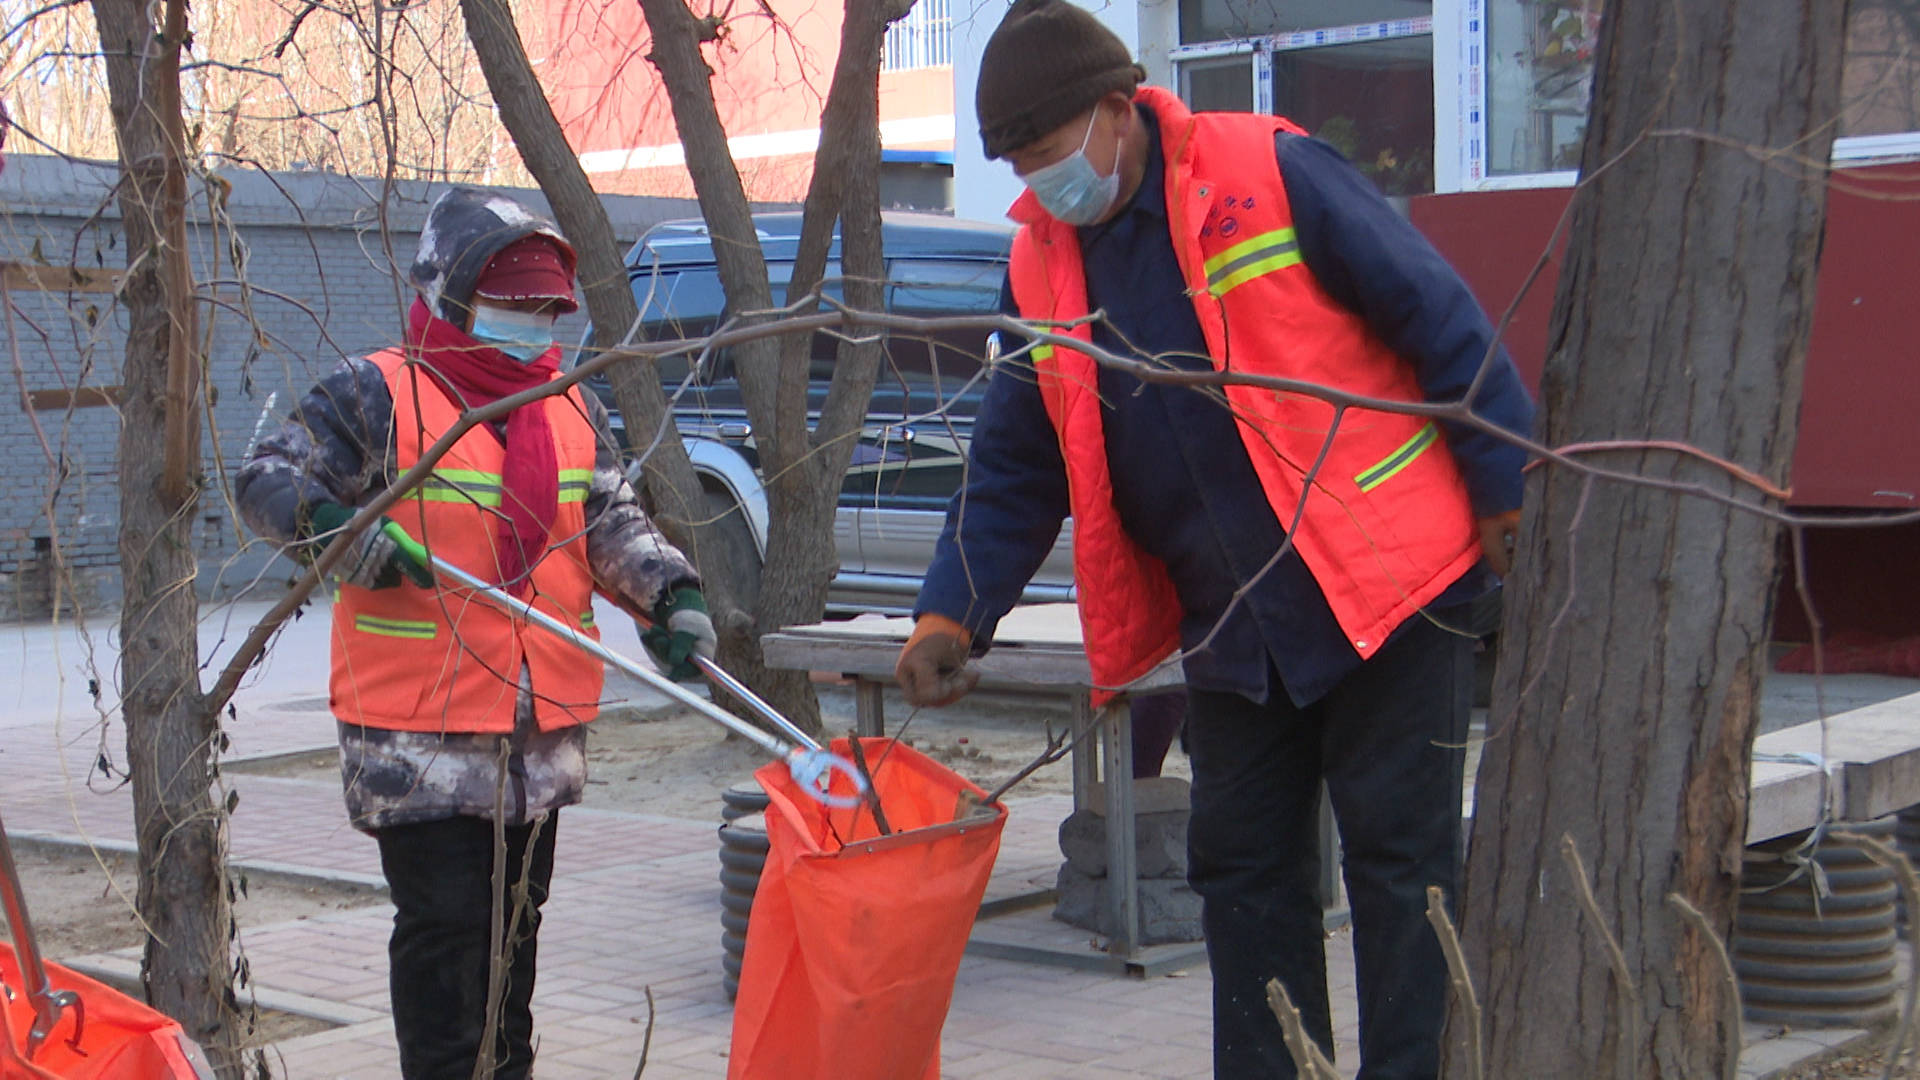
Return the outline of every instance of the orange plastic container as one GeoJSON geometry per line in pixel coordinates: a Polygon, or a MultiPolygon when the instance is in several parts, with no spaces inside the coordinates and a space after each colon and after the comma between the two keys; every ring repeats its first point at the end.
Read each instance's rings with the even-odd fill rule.
{"type": "MultiPolygon", "coordinates": [[[[766,817],[770,849],[752,907],[732,1033],[728,1080],[938,1080],[939,1046],[959,964],[995,860],[1006,818],[1003,807],[984,807],[958,822],[962,791],[983,798],[982,790],[914,749],[880,737],[860,740],[893,835],[881,837],[867,808],[829,808],[802,793],[782,762],[768,765],[755,774],[771,798],[766,817]]],[[[852,794],[843,777],[835,776],[833,795],[852,794]]],[[[832,743],[834,754],[849,755],[848,739],[832,743]]]]}

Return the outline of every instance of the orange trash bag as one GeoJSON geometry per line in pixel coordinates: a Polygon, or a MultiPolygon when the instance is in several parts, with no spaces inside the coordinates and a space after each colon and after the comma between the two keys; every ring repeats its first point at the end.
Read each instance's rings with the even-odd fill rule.
{"type": "Polygon", "coordinates": [[[213,1074],[200,1050],[187,1040],[178,1024],[165,1015],[108,986],[52,963],[45,965],[52,990],[77,994],[80,1004],[67,1007],[49,1035],[29,1059],[27,1041],[36,1016],[13,947],[0,942],[0,1080],[210,1080],[213,1074]]]}
{"type": "MultiPolygon", "coordinates": [[[[956,822],[963,791],[982,799],[982,790],[911,747],[880,737],[860,741],[892,835],[881,837],[869,807],[831,808],[804,794],[783,763],[769,764],[755,774],[771,799],[765,815],[770,848],[751,909],[732,1032],[728,1080],[938,1080],[940,1039],[960,962],[999,848],[1006,810],[973,805],[971,814],[956,822]]],[[[831,794],[854,794],[846,778],[835,774],[831,794]]],[[[835,755],[849,756],[848,739],[830,745],[835,755]]]]}

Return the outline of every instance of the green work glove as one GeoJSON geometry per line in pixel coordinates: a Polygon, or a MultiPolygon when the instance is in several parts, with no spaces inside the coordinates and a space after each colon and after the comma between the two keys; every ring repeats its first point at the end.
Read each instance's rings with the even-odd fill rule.
{"type": "MultiPolygon", "coordinates": [[[[422,588],[433,588],[434,580],[430,568],[408,549],[417,547],[396,522],[386,517],[364,530],[354,541],[352,547],[336,565],[333,573],[342,583],[370,589],[383,589],[397,586],[405,579],[422,588]]],[[[325,501],[310,506],[303,534],[324,544],[326,538],[352,520],[356,511],[335,502],[325,501]]]]}
{"type": "Polygon", "coordinates": [[[693,661],[695,654],[713,660],[717,649],[717,633],[705,606],[703,594],[697,588],[682,587],[662,596],[652,611],[653,626],[643,633],[641,640],[671,680],[682,681],[694,678],[699,672],[693,661]]]}

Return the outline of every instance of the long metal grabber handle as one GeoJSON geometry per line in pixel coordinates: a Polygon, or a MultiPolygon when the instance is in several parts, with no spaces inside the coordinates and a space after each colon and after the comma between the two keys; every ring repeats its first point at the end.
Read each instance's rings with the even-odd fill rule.
{"type": "Polygon", "coordinates": [[[820,744],[753,691],[745,684],[707,657],[696,653],[691,658],[696,667],[710,680],[738,699],[800,744],[819,749],[820,744]]]}
{"type": "Polygon", "coordinates": [[[31,1060],[41,1045],[52,1032],[66,1009],[78,1005],[78,997],[73,991],[53,991],[27,912],[12,851],[5,834],[4,823],[0,821],[0,908],[4,909],[24,987],[35,1017],[29,1031],[25,1057],[31,1060]]]}
{"type": "MultiPolygon", "coordinates": [[[[798,745],[791,745],[724,710],[649,667],[634,662],[529,603],[433,554],[395,523],[388,522],[380,526],[393,541],[420,564],[475,591],[497,605],[521,617],[689,707],[786,761],[793,776],[810,794],[828,805],[846,807],[860,805],[860,797],[827,796],[820,783],[831,770],[848,777],[856,792],[864,794],[867,785],[855,766],[823,749],[820,744],[782,718],[782,728],[796,734],[798,745]]],[[[760,708],[772,708],[754,697],[760,708]]],[[[729,677],[729,690],[738,683],[729,677]]]]}

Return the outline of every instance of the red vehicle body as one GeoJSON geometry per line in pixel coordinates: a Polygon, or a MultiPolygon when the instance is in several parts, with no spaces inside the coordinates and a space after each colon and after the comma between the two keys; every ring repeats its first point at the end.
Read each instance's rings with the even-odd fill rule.
{"type": "MultiPolygon", "coordinates": [[[[1834,173],[1791,482],[1791,507],[1811,512],[1865,516],[1920,509],[1920,365],[1915,362],[1915,328],[1920,325],[1920,245],[1899,239],[1920,237],[1920,163],[1847,169],[1834,173]]],[[[1557,188],[1421,196],[1411,200],[1411,219],[1456,266],[1496,321],[1510,307],[1573,195],[1571,189],[1557,188]]],[[[1866,528],[1818,528],[1807,531],[1808,575],[1817,615],[1827,632],[1846,630],[1893,636],[1920,635],[1920,523],[1866,528]]],[[[1504,338],[1517,364],[1536,386],[1544,361],[1560,254],[1557,250],[1539,278],[1515,308],[1504,338]]],[[[1788,573],[1777,592],[1775,636],[1779,642],[1806,641],[1810,625],[1788,573]]]]}

